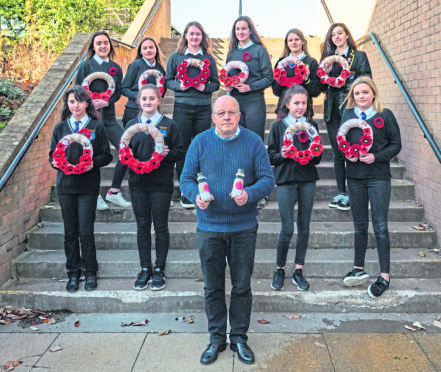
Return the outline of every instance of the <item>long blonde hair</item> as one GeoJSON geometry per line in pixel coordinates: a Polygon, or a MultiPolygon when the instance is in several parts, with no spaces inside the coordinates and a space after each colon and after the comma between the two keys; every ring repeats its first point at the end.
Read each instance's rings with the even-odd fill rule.
{"type": "Polygon", "coordinates": [[[196,21],[192,21],[187,24],[183,33],[178,43],[177,51],[179,55],[180,54],[183,55],[188,46],[188,42],[186,38],[186,36],[189,30],[189,28],[193,26],[197,28],[201,31],[202,35],[202,39],[200,45],[200,47],[204,53],[210,54],[211,52],[211,41],[202,25],[198,22],[196,21]]]}
{"type": "Polygon", "coordinates": [[[364,75],[357,78],[354,82],[350,88],[349,92],[345,100],[345,103],[347,100],[347,109],[355,108],[357,106],[355,101],[354,94],[354,89],[357,85],[362,84],[366,84],[370,87],[374,94],[373,104],[373,108],[379,113],[383,111],[384,107],[381,102],[378,89],[374,81],[368,76],[364,75]]]}

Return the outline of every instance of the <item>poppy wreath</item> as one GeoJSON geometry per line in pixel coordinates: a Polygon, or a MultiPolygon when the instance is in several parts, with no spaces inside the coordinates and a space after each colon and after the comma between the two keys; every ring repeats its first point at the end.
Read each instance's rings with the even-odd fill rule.
{"type": "Polygon", "coordinates": [[[139,90],[144,86],[148,84],[148,79],[151,75],[152,76],[156,79],[156,86],[158,87],[161,97],[164,93],[164,88],[165,78],[163,74],[159,71],[154,69],[148,69],[141,74],[139,79],[138,82],[138,86],[139,90]]]}
{"type": "Polygon", "coordinates": [[[344,85],[346,80],[350,75],[350,69],[349,62],[342,56],[333,55],[325,58],[320,64],[317,71],[317,76],[319,77],[322,84],[327,84],[331,86],[340,86],[344,85]],[[328,73],[331,71],[333,63],[338,63],[342,70],[341,74],[337,77],[329,77],[328,73]]]}
{"type": "Polygon", "coordinates": [[[85,78],[82,83],[82,87],[86,89],[93,100],[100,99],[108,101],[114,92],[116,87],[114,79],[108,73],[102,72],[94,72],[85,78]],[[106,91],[102,92],[103,93],[94,92],[90,90],[91,83],[97,79],[101,79],[106,81],[108,86],[106,91]]]}
{"type": "Polygon", "coordinates": [[[297,58],[292,56],[288,56],[280,61],[277,66],[274,70],[274,79],[282,86],[292,87],[295,84],[302,84],[306,75],[307,75],[308,71],[306,66],[301,60],[297,58]],[[294,65],[295,76],[290,78],[287,77],[286,67],[294,65]]]}
{"type": "Polygon", "coordinates": [[[132,169],[135,173],[140,174],[149,173],[155,169],[159,168],[160,164],[164,157],[162,153],[163,144],[164,142],[163,137],[159,130],[152,124],[141,123],[130,126],[124,133],[121,138],[119,148],[119,157],[122,163],[132,169]],[[133,153],[129,145],[130,141],[134,134],[139,132],[143,132],[152,136],[155,142],[155,150],[154,150],[151,158],[147,161],[142,162],[134,158],[133,153]]]}
{"type": "Polygon", "coordinates": [[[339,145],[339,149],[344,152],[347,159],[353,160],[359,157],[360,153],[365,154],[369,151],[372,146],[373,142],[373,131],[371,126],[364,121],[360,119],[350,119],[341,125],[337,133],[337,137],[336,138],[339,145]],[[351,145],[347,140],[346,137],[350,129],[357,127],[363,130],[363,134],[359,143],[351,145]]]}
{"type": "Polygon", "coordinates": [[[76,175],[81,174],[93,168],[93,148],[89,139],[90,137],[90,131],[87,129],[82,129],[80,132],[64,136],[58,143],[55,150],[52,155],[53,160],[56,166],[67,175],[76,174],[76,175]],[[72,142],[76,142],[82,145],[83,149],[83,153],[78,164],[74,165],[69,163],[66,157],[66,149],[72,142]]]}
{"type": "Polygon", "coordinates": [[[290,125],[285,132],[283,145],[288,147],[287,157],[299,162],[302,165],[307,165],[312,158],[320,155],[323,151],[323,147],[320,143],[321,139],[315,127],[309,123],[305,122],[297,122],[290,125]],[[309,149],[299,150],[293,145],[296,134],[300,142],[305,142],[310,139],[309,149]]]}
{"type": "Polygon", "coordinates": [[[226,86],[235,86],[241,83],[244,83],[248,79],[249,73],[249,69],[247,65],[243,62],[239,61],[229,61],[219,72],[219,80],[226,86]],[[241,71],[238,75],[229,76],[229,74],[232,69],[238,69],[241,71]]]}
{"type": "Polygon", "coordinates": [[[178,65],[177,70],[178,77],[182,82],[184,86],[189,87],[197,87],[201,84],[205,84],[210,76],[210,68],[209,70],[210,63],[208,59],[202,61],[198,59],[188,58],[178,65]],[[189,78],[187,75],[187,71],[188,67],[196,67],[200,69],[200,74],[195,78],[189,78]]]}

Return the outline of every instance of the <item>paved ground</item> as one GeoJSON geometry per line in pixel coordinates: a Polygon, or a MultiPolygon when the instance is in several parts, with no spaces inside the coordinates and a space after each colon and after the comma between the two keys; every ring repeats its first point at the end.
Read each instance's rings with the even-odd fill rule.
{"type": "Polygon", "coordinates": [[[433,322],[440,314],[293,314],[253,313],[248,342],[256,354],[256,364],[249,366],[241,363],[229,349],[220,354],[218,361],[210,366],[202,366],[199,362],[200,355],[207,343],[206,322],[204,313],[191,314],[134,314],[56,314],[57,323],[36,326],[37,330],[33,330],[28,326],[22,327],[17,323],[0,326],[0,364],[17,360],[24,361],[14,371],[163,371],[295,371],[346,371],[350,372],[363,371],[379,372],[384,371],[441,371],[441,329],[434,326],[433,322]],[[403,325],[411,325],[416,319],[427,329],[414,332],[406,331],[403,325]],[[148,326],[131,326],[121,327],[121,323],[142,321],[148,318],[148,326]],[[170,334],[161,336],[157,332],[164,329],[171,329],[170,334]],[[268,320],[268,324],[257,323],[262,319],[268,320]],[[62,350],[50,351],[58,345],[62,350]],[[194,323],[187,321],[192,315],[194,323]],[[79,319],[79,327],[73,325],[79,319]]]}

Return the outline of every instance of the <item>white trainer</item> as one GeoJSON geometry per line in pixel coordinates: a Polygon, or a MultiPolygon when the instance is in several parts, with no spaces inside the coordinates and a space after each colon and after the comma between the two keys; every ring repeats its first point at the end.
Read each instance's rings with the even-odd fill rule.
{"type": "Polygon", "coordinates": [[[98,195],[97,204],[97,210],[101,210],[100,211],[109,209],[109,207],[106,203],[101,196],[102,195],[98,195]]]}
{"type": "Polygon", "coordinates": [[[116,194],[112,194],[106,193],[106,200],[121,207],[127,208],[132,206],[131,202],[125,200],[123,196],[122,195],[121,191],[116,194]]]}

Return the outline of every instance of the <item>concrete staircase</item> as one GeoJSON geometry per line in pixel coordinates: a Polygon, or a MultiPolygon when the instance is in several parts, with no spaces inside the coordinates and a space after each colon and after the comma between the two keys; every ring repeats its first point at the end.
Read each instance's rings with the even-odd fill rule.
{"type": "MultiPolygon", "coordinates": [[[[260,212],[255,268],[253,276],[254,311],[268,312],[365,313],[427,313],[441,310],[441,257],[427,251],[434,247],[435,231],[418,231],[411,227],[424,221],[424,209],[416,202],[413,184],[405,179],[405,168],[395,161],[392,167],[392,198],[389,216],[389,226],[392,248],[392,280],[390,289],[382,298],[375,300],[368,298],[366,287],[348,289],[342,285],[342,276],[352,268],[353,250],[353,227],[350,213],[328,208],[327,203],[336,194],[331,149],[321,114],[316,114],[324,147],[323,160],[318,167],[320,175],[312,218],[310,242],[304,272],[311,284],[311,291],[301,292],[289,283],[295,247],[295,235],[288,256],[287,278],[283,292],[271,291],[270,284],[275,266],[276,246],[280,225],[275,189],[270,196],[268,206],[260,212]]],[[[56,193],[54,188],[51,202],[40,210],[41,224],[28,232],[28,251],[16,260],[15,269],[16,279],[8,282],[0,291],[0,303],[49,310],[69,310],[75,312],[105,312],[109,313],[136,312],[203,312],[203,284],[196,244],[196,219],[194,211],[184,210],[176,200],[170,212],[170,247],[166,271],[168,279],[166,288],[160,292],[132,290],[132,286],[140,266],[136,244],[136,225],[132,209],[119,208],[110,203],[110,210],[97,212],[95,231],[100,278],[98,290],[88,293],[82,289],[72,295],[65,291],[65,258],[63,248],[63,225],[56,193]]],[[[379,274],[374,235],[370,228],[366,269],[373,279],[379,274]]],[[[226,39],[213,39],[213,49],[220,68],[225,61],[226,39]]],[[[110,187],[115,161],[102,170],[101,195],[110,187]]],[[[268,116],[266,127],[266,134],[275,118],[273,113],[277,99],[267,89],[268,116]]],[[[162,40],[161,47],[165,57],[175,50],[176,41],[162,40]]],[[[173,96],[168,92],[161,110],[168,115],[172,112],[173,96]]],[[[128,185],[126,179],[122,186],[122,193],[128,198],[128,185]]],[[[270,50],[274,60],[280,54],[270,50]]],[[[281,41],[270,44],[280,48],[281,41]]],[[[118,153],[113,149],[114,161],[118,153]]]]}

